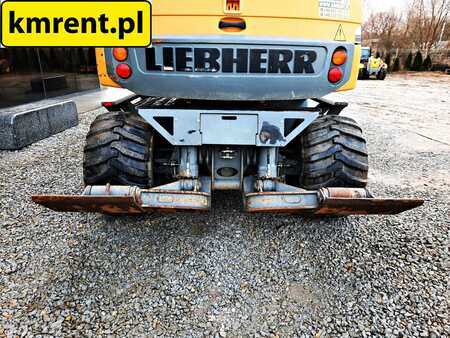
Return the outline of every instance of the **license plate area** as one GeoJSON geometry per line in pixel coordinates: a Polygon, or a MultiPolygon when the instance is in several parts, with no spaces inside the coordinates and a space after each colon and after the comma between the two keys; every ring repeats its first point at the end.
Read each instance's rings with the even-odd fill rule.
{"type": "Polygon", "coordinates": [[[204,105],[197,106],[192,103],[186,104],[184,109],[167,106],[158,104],[154,107],[139,108],[138,112],[159,134],[171,144],[175,146],[227,145],[244,145],[262,147],[284,147],[292,141],[319,116],[320,110],[313,108],[304,108],[298,107],[299,110],[270,111],[257,109],[252,110],[247,107],[239,109],[235,105],[226,109],[207,109],[207,105],[213,105],[210,101],[201,101],[204,105]]]}
{"type": "Polygon", "coordinates": [[[258,132],[258,115],[249,115],[219,114],[201,114],[200,122],[201,126],[202,144],[208,145],[206,144],[227,145],[231,144],[250,145],[255,145],[258,132]]]}

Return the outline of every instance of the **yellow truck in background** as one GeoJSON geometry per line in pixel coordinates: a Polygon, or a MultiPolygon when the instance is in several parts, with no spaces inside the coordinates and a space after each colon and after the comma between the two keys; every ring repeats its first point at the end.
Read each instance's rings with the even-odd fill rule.
{"type": "Polygon", "coordinates": [[[369,166],[367,146],[362,130],[355,120],[339,115],[348,104],[324,99],[326,95],[355,88],[360,65],[362,8],[360,0],[286,0],[279,2],[263,0],[159,0],[153,2],[153,44],[151,48],[107,48],[97,50],[99,76],[102,85],[127,88],[136,94],[124,100],[103,103],[108,111],[95,119],[86,138],[83,167],[86,187],[82,195],[41,195],[33,197],[34,201],[57,211],[86,211],[110,214],[130,214],[160,211],[208,211],[211,206],[211,192],[219,190],[237,190],[242,192],[244,210],[251,212],[286,213],[316,215],[395,214],[421,205],[424,201],[413,199],[376,199],[367,190],[369,166]]]}
{"type": "Polygon", "coordinates": [[[385,80],[386,76],[387,76],[388,66],[382,59],[379,53],[374,54],[370,47],[362,47],[361,51],[361,55],[358,79],[362,80],[366,80],[373,76],[379,80],[385,80]]]}

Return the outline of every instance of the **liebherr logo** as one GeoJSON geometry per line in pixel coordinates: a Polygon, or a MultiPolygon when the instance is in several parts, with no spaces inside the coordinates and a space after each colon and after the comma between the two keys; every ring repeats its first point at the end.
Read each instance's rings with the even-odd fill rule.
{"type": "Polygon", "coordinates": [[[273,74],[312,74],[316,73],[314,66],[317,59],[317,54],[314,50],[296,49],[244,48],[203,48],[181,47],[165,47],[161,48],[152,48],[146,49],[147,70],[152,71],[200,72],[244,73],[257,74],[262,74],[266,73],[273,74]]]}
{"type": "Polygon", "coordinates": [[[1,43],[8,47],[21,46],[108,46],[142,47],[147,46],[151,43],[151,4],[146,0],[89,1],[15,1],[7,0],[1,4],[1,43]]]}

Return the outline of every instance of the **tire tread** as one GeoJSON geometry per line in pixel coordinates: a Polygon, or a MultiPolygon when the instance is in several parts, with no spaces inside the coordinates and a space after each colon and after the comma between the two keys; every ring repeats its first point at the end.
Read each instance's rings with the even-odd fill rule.
{"type": "Polygon", "coordinates": [[[305,132],[302,139],[303,172],[300,183],[303,188],[310,190],[316,190],[325,187],[340,187],[361,188],[367,186],[367,182],[369,167],[368,155],[366,143],[361,128],[353,119],[341,116],[323,116],[314,122],[305,132]]]}
{"type": "Polygon", "coordinates": [[[152,142],[153,136],[151,127],[137,114],[129,112],[109,112],[98,116],[91,125],[90,131],[88,132],[84,149],[84,158],[83,162],[84,172],[84,180],[86,185],[92,185],[115,184],[137,186],[143,188],[151,187],[151,178],[152,142]]]}

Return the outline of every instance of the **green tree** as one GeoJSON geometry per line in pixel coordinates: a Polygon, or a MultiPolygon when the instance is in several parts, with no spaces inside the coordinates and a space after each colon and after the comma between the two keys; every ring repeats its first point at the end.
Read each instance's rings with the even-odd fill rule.
{"type": "Polygon", "coordinates": [[[432,61],[430,55],[428,55],[425,59],[422,66],[423,70],[427,71],[431,70],[432,66],[432,61]]]}
{"type": "Polygon", "coordinates": [[[422,54],[419,50],[415,55],[412,67],[412,70],[417,71],[422,71],[423,63],[423,59],[422,54]]]}
{"type": "Polygon", "coordinates": [[[410,52],[407,57],[405,61],[404,68],[407,70],[412,70],[412,66],[413,56],[412,52],[410,52]]]}
{"type": "Polygon", "coordinates": [[[398,72],[400,69],[400,58],[398,57],[396,57],[394,61],[394,62],[392,70],[394,72],[398,72]]]}

